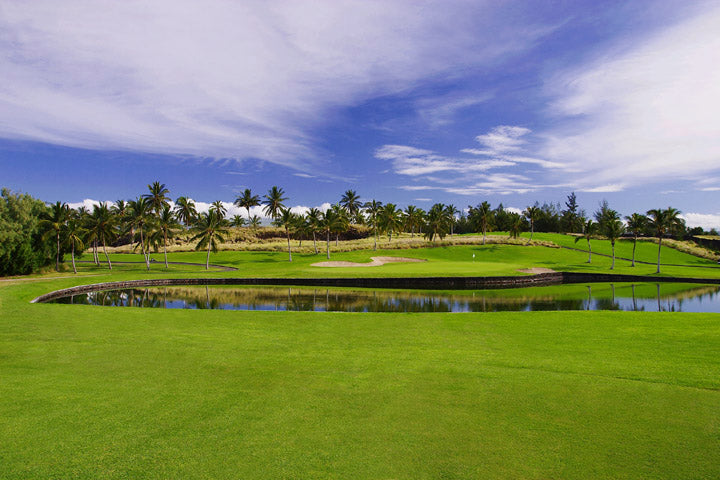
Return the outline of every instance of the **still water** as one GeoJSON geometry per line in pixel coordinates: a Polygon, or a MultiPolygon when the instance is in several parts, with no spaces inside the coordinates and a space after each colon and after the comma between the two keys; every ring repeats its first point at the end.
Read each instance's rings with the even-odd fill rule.
{"type": "Polygon", "coordinates": [[[515,289],[464,291],[430,291],[386,290],[297,287],[189,286],[157,287],[102,291],[60,298],[51,303],[151,308],[285,311],[380,312],[484,312],[507,311],[588,310],[661,311],[692,312],[720,312],[720,286],[663,283],[659,284],[578,284],[515,289]]]}

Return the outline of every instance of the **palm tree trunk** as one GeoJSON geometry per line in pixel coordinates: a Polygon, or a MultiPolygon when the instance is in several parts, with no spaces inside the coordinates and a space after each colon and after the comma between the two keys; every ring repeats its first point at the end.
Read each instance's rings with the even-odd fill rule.
{"type": "Polygon", "coordinates": [[[330,259],[330,233],[328,229],[327,234],[327,240],[326,244],[327,250],[326,255],[327,253],[327,259],[330,259]]]}
{"type": "Polygon", "coordinates": [[[102,238],[103,250],[104,254],[105,254],[109,269],[110,270],[112,270],[112,265],[106,250],[106,244],[104,234],[102,238]]]}
{"type": "Polygon", "coordinates": [[[289,232],[290,231],[286,230],[287,236],[287,240],[289,256],[289,261],[292,262],[292,256],[291,252],[290,237],[289,232]]]}
{"type": "Polygon", "coordinates": [[[662,237],[660,234],[658,237],[658,251],[657,268],[656,273],[660,273],[660,263],[661,247],[662,237]]]}
{"type": "Polygon", "coordinates": [[[164,231],[164,257],[166,270],[168,268],[167,249],[167,233],[168,232],[164,231]]]}
{"type": "Polygon", "coordinates": [[[97,250],[97,239],[96,239],[94,240],[93,241],[93,254],[94,262],[96,266],[99,266],[99,260],[97,250]]]}
{"type": "Polygon", "coordinates": [[[316,233],[317,232],[313,231],[313,241],[314,251],[317,256],[318,252],[316,242],[316,233]]]}
{"type": "Polygon", "coordinates": [[[635,267],[635,255],[637,239],[637,236],[635,236],[634,239],[633,247],[632,260],[631,266],[634,267],[635,267]]]}
{"type": "Polygon", "coordinates": [[[338,246],[339,242],[339,233],[340,232],[336,233],[336,247],[338,246]]]}
{"type": "Polygon", "coordinates": [[[59,271],[59,263],[60,243],[60,234],[58,230],[57,235],[57,241],[56,260],[56,271],[60,272],[59,271]]]}
{"type": "Polygon", "coordinates": [[[531,242],[533,237],[534,231],[534,223],[531,218],[531,231],[530,240],[531,242]]]}
{"type": "Polygon", "coordinates": [[[483,238],[482,245],[485,245],[486,243],[486,228],[487,228],[484,224],[483,226],[483,238]]]}
{"type": "Polygon", "coordinates": [[[613,241],[611,242],[612,250],[612,261],[611,268],[609,269],[613,270],[615,265],[615,241],[613,241]]]}
{"type": "Polygon", "coordinates": [[[209,239],[208,242],[208,247],[206,257],[206,270],[209,270],[209,257],[212,243],[212,239],[209,239]]]}
{"type": "Polygon", "coordinates": [[[146,253],[144,247],[144,240],[143,231],[141,227],[140,232],[141,241],[140,239],[141,246],[141,251],[143,255],[146,265],[147,270],[151,269],[150,268],[149,261],[149,254],[146,255],[146,253]]]}
{"type": "Polygon", "coordinates": [[[377,239],[378,241],[377,228],[375,224],[373,229],[374,231],[374,246],[373,250],[377,250],[377,239]]]}
{"type": "Polygon", "coordinates": [[[76,266],[75,261],[74,255],[75,249],[75,243],[71,238],[72,250],[72,258],[71,256],[72,261],[72,265],[74,273],[75,274],[77,274],[76,266]]]}
{"type": "Polygon", "coordinates": [[[588,263],[591,263],[591,256],[592,254],[590,240],[588,237],[587,241],[589,253],[589,256],[588,263]]]}
{"type": "Polygon", "coordinates": [[[248,226],[250,226],[250,207],[246,207],[248,216],[248,226]]]}

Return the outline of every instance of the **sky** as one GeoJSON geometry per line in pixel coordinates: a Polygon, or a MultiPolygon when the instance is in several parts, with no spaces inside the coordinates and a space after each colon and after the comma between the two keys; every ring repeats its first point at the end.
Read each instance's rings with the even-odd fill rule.
{"type": "Polygon", "coordinates": [[[173,197],[188,196],[205,205],[218,199],[230,204],[245,187],[262,196],[275,184],[286,190],[289,205],[300,208],[335,203],[348,188],[363,198],[427,208],[437,201],[465,208],[483,201],[521,209],[536,202],[562,202],[574,191],[582,208],[591,214],[604,199],[623,215],[670,206],[680,209],[689,225],[720,228],[720,1],[556,1],[552,2],[332,0],[244,1],[206,0],[104,1],[2,0],[0,10],[0,186],[27,193],[49,202],[85,203],[138,197],[156,180],[167,185],[173,197]]]}

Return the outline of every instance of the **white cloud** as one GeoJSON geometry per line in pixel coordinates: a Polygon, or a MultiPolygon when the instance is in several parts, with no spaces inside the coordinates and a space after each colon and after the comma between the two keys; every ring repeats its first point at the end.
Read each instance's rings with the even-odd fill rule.
{"type": "MultiPolygon", "coordinates": [[[[486,65],[523,49],[549,30],[520,21],[508,23],[509,8],[491,3],[444,2],[419,6],[413,2],[358,1],[342,0],[327,2],[205,0],[201,2],[162,0],[147,2],[137,0],[85,2],[78,0],[4,0],[0,20],[0,136],[91,149],[113,149],[231,159],[258,158],[303,170],[322,157],[315,148],[314,128],[330,121],[337,110],[381,96],[408,91],[425,79],[451,74],[460,65],[463,69],[486,65]]],[[[446,118],[464,103],[447,106],[446,118]]]]}
{"type": "Polygon", "coordinates": [[[547,142],[540,151],[542,157],[570,165],[582,173],[577,179],[581,186],[645,184],[649,181],[697,179],[720,168],[720,117],[714,107],[720,105],[720,9],[717,2],[708,2],[709,9],[690,19],[645,38],[631,38],[596,60],[579,68],[564,72],[550,79],[547,89],[554,99],[551,110],[556,126],[543,133],[547,142]]]}
{"type": "Polygon", "coordinates": [[[386,145],[376,150],[375,158],[392,161],[394,173],[411,176],[419,176],[442,172],[477,173],[500,167],[511,166],[515,163],[504,160],[490,159],[462,159],[446,157],[429,150],[425,150],[407,146],[397,145],[386,145]]]}
{"type": "Polygon", "coordinates": [[[586,192],[598,193],[613,192],[617,192],[622,191],[625,187],[621,184],[606,184],[608,185],[603,185],[595,187],[589,188],[582,188],[578,189],[579,191],[586,192]]]}
{"type": "Polygon", "coordinates": [[[489,133],[477,136],[476,140],[489,149],[488,151],[497,153],[510,152],[521,150],[526,141],[523,137],[532,131],[527,128],[514,126],[501,125],[492,129],[489,133]]]}
{"type": "Polygon", "coordinates": [[[686,225],[690,227],[695,227],[699,226],[706,230],[709,230],[713,228],[720,229],[720,214],[710,214],[690,213],[687,213],[680,215],[686,221],[686,225]]]}
{"type": "Polygon", "coordinates": [[[455,94],[438,97],[425,98],[418,101],[416,106],[418,115],[427,123],[433,127],[443,127],[453,123],[455,115],[462,110],[469,108],[484,102],[493,97],[490,93],[480,94],[455,94]]]}

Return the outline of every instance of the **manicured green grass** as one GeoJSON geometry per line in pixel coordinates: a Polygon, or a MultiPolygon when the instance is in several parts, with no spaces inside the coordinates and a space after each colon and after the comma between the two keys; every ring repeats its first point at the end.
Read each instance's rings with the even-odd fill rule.
{"type": "MultiPolygon", "coordinates": [[[[582,269],[585,253],[537,247],[474,246],[432,249],[338,254],[333,259],[361,261],[375,255],[427,257],[427,263],[385,265],[371,268],[321,269],[309,266],[316,256],[300,256],[290,265],[282,254],[241,252],[215,254],[210,261],[241,267],[240,272],[206,272],[200,267],[154,265],[148,274],[141,265],[118,266],[112,271],[83,264],[80,277],[35,279],[0,283],[0,478],[704,478],[720,478],[720,314],[697,314],[608,312],[553,312],[473,314],[347,314],[157,310],[27,303],[37,295],[73,285],[123,279],[203,276],[440,275],[517,274],[516,269],[544,265],[559,269],[582,269]]],[[[713,269],[676,267],[679,273],[717,275],[713,269]]],[[[202,253],[173,254],[179,261],[205,261],[202,253]]],[[[607,263],[585,267],[607,272],[607,263]]]]}

